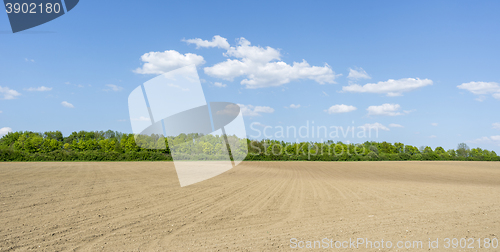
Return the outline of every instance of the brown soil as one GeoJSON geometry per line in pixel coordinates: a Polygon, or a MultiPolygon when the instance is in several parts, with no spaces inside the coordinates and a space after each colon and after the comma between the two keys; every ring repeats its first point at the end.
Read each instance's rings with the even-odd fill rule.
{"type": "MultiPolygon", "coordinates": [[[[411,249],[407,251],[429,251],[428,241],[439,239],[439,248],[431,251],[449,251],[443,248],[445,238],[491,238],[497,238],[500,233],[500,162],[441,162],[245,162],[233,169],[214,178],[186,187],[180,187],[173,164],[169,162],[104,162],[26,163],[0,163],[0,251],[23,251],[27,250],[52,251],[261,251],[292,250],[290,239],[295,238],[299,241],[313,241],[327,238],[336,241],[363,238],[373,241],[392,241],[395,247],[397,241],[423,241],[423,249],[411,249]]],[[[361,245],[359,251],[377,251],[361,245]]],[[[384,249],[380,251],[402,251],[407,249],[384,249]]],[[[477,251],[477,240],[472,249],[460,251],[477,251]]],[[[357,250],[349,248],[342,251],[357,250]]]]}

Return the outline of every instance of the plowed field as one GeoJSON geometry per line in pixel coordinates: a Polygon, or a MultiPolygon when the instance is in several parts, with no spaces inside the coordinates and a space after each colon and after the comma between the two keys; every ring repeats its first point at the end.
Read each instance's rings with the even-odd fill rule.
{"type": "MultiPolygon", "coordinates": [[[[400,251],[407,250],[394,247],[398,241],[423,241],[423,249],[412,248],[407,251],[428,251],[428,241],[439,239],[439,248],[431,251],[444,251],[445,238],[475,238],[474,249],[460,251],[478,251],[478,239],[496,239],[500,234],[500,162],[403,162],[244,162],[235,168],[211,179],[185,187],[180,188],[173,162],[74,162],[52,163],[0,163],[0,251],[195,251],[265,251],[292,250],[296,246],[306,246],[308,241],[317,241],[326,238],[333,244],[337,241],[357,240],[392,242],[393,248],[381,248],[380,251],[400,251]]],[[[351,247],[331,250],[379,251],[360,245],[358,250],[351,247]]],[[[499,251],[497,247],[483,251],[499,251]]]]}

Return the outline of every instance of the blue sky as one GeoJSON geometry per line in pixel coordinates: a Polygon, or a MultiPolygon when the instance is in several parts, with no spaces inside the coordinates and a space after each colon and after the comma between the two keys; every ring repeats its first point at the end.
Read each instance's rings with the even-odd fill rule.
{"type": "MultiPolygon", "coordinates": [[[[243,108],[248,135],[261,139],[264,127],[268,126],[267,134],[275,139],[280,127],[321,126],[357,127],[369,124],[379,129],[378,138],[338,137],[334,141],[363,142],[367,140],[398,142],[419,146],[455,148],[458,143],[465,142],[470,146],[490,149],[500,153],[500,49],[499,1],[376,1],[311,2],[301,1],[253,1],[246,3],[230,1],[210,1],[195,3],[180,1],[81,1],[72,11],[53,21],[23,32],[12,34],[6,12],[0,16],[0,132],[28,130],[37,131],[61,130],[65,135],[82,130],[114,130],[131,133],[127,99],[133,89],[161,73],[189,64],[196,64],[207,101],[224,101],[238,103],[243,108]]],[[[298,140],[322,141],[330,138],[310,136],[298,140]]],[[[279,140],[296,141],[297,137],[289,136],[279,140]]]]}

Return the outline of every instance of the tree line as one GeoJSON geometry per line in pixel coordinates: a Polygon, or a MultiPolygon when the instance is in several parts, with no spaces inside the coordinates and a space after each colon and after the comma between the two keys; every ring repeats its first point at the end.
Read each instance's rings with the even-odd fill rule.
{"type": "Polygon", "coordinates": [[[359,144],[328,141],[323,143],[312,142],[292,143],[274,140],[263,140],[257,141],[249,141],[249,154],[246,160],[301,160],[324,161],[386,161],[409,160],[447,160],[470,161],[500,161],[500,157],[494,151],[478,148],[471,149],[464,143],[458,144],[457,149],[452,149],[446,150],[442,147],[437,147],[434,149],[428,146],[423,146],[419,147],[408,145],[398,142],[394,143],[369,141],[359,144]]]}
{"type": "Polygon", "coordinates": [[[479,148],[470,149],[465,143],[459,144],[456,149],[446,150],[440,146],[434,149],[428,146],[418,147],[397,142],[393,144],[386,142],[366,142],[358,144],[328,141],[320,143],[316,142],[307,142],[293,143],[268,139],[258,140],[239,139],[235,136],[228,136],[226,140],[219,136],[192,134],[182,134],[178,136],[166,138],[158,136],[153,136],[142,139],[131,134],[109,131],[86,131],[74,132],[65,138],[60,131],[51,131],[42,133],[29,131],[8,133],[0,139],[0,161],[141,161],[145,160],[154,161],[171,161],[173,153],[176,159],[182,158],[187,159],[192,158],[189,153],[196,153],[196,160],[219,160],[227,157],[226,153],[221,152],[221,145],[231,142],[233,147],[230,152],[232,156],[241,157],[246,156],[245,160],[301,160],[334,161],[367,161],[390,160],[459,160],[482,161],[500,161],[500,157],[495,152],[479,148]],[[190,144],[176,145],[179,143],[188,143],[190,144]],[[175,145],[169,146],[169,142],[175,145]]]}

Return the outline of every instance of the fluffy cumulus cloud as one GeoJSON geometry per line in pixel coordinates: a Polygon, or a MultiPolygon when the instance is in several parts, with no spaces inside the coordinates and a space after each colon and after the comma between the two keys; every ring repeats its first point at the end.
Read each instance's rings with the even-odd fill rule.
{"type": "MultiPolygon", "coordinates": [[[[250,42],[244,38],[240,38],[236,46],[231,47],[226,38],[217,35],[213,37],[211,41],[198,38],[182,40],[187,43],[196,45],[196,48],[220,48],[227,51],[222,54],[228,58],[226,61],[220,62],[210,67],[205,67],[204,72],[208,75],[225,80],[232,81],[238,77],[242,77],[241,84],[248,88],[259,88],[275,86],[280,86],[295,80],[306,79],[312,80],[321,84],[330,83],[334,83],[337,76],[328,64],[321,66],[312,66],[304,60],[290,64],[281,61],[281,54],[279,50],[269,47],[252,46],[250,42]]],[[[142,66],[133,71],[140,74],[160,74],[185,66],[193,64],[198,66],[204,64],[205,60],[202,56],[190,53],[182,54],[174,50],[169,50],[162,52],[149,52],[141,56],[142,66]]]]}
{"type": "Polygon", "coordinates": [[[67,108],[74,108],[74,105],[66,101],[62,101],[64,102],[61,102],[61,105],[67,108]]]}
{"type": "Polygon", "coordinates": [[[352,80],[367,79],[371,79],[371,78],[364,69],[360,68],[356,70],[351,68],[349,68],[349,73],[347,77],[348,78],[352,80]]]}
{"type": "Polygon", "coordinates": [[[122,90],[124,88],[113,84],[106,84],[105,86],[108,88],[104,89],[104,91],[111,91],[118,92],[122,90]]]}
{"type": "MultiPolygon", "coordinates": [[[[339,75],[336,75],[329,65],[319,66],[312,66],[304,60],[301,62],[293,62],[291,65],[281,61],[281,54],[279,50],[269,47],[252,46],[250,42],[244,38],[240,38],[237,45],[234,47],[229,46],[228,48],[220,47],[227,50],[223,55],[228,58],[227,60],[216,64],[210,67],[205,67],[204,72],[210,76],[231,81],[238,77],[245,78],[239,83],[248,88],[261,88],[275,86],[280,86],[295,80],[304,79],[308,79],[313,80],[321,84],[330,83],[335,83],[335,78],[339,75]]],[[[195,39],[193,41],[204,41],[195,39]]],[[[215,37],[210,43],[214,42],[215,37]]]]}
{"type": "Polygon", "coordinates": [[[493,129],[497,129],[500,130],[500,122],[496,122],[498,123],[493,123],[492,125],[493,129]]]}
{"type": "Polygon", "coordinates": [[[9,87],[4,87],[0,86],[0,99],[8,100],[15,99],[16,97],[21,95],[20,93],[15,90],[11,89],[7,88],[9,87]]]}
{"type": "Polygon", "coordinates": [[[220,82],[214,82],[214,86],[223,88],[226,87],[227,87],[227,85],[220,82]]]}
{"type": "Polygon", "coordinates": [[[399,80],[390,79],[387,81],[383,81],[376,83],[369,83],[362,86],[357,84],[347,85],[349,86],[343,86],[342,89],[345,92],[370,93],[374,93],[385,94],[388,96],[401,96],[405,92],[409,92],[422,87],[428,86],[433,84],[433,81],[428,79],[410,78],[397,79],[399,80]]]}
{"type": "Polygon", "coordinates": [[[471,142],[469,143],[482,144],[492,144],[500,146],[500,135],[494,135],[496,136],[485,137],[479,138],[468,142],[471,142]]]}
{"type": "Polygon", "coordinates": [[[399,111],[401,107],[399,104],[391,104],[387,103],[379,106],[371,106],[367,107],[368,115],[376,115],[391,116],[395,116],[401,115],[405,114],[399,111]]]}
{"type": "Polygon", "coordinates": [[[240,107],[242,114],[246,116],[261,116],[262,113],[273,113],[274,111],[274,109],[270,107],[266,106],[256,106],[250,105],[238,104],[240,107]]]}
{"type": "Polygon", "coordinates": [[[390,129],[383,125],[377,122],[377,123],[370,124],[366,124],[362,126],[360,127],[362,127],[366,130],[374,129],[379,130],[389,131],[390,129]]]}
{"type": "Polygon", "coordinates": [[[344,113],[351,112],[357,109],[356,107],[349,105],[341,104],[337,104],[339,105],[334,105],[329,108],[326,110],[324,111],[330,114],[344,113]]]}
{"type": "Polygon", "coordinates": [[[143,66],[134,70],[135,73],[144,74],[161,74],[182,67],[194,64],[198,66],[203,64],[206,62],[202,56],[190,53],[182,54],[174,50],[168,50],[163,52],[150,52],[143,55],[141,57],[142,62],[144,62],[143,66]]]}
{"type": "Polygon", "coordinates": [[[479,95],[479,98],[476,100],[482,101],[485,99],[484,95],[488,95],[491,94],[493,98],[498,99],[500,100],[500,86],[498,83],[494,82],[470,82],[468,83],[464,83],[460,85],[456,86],[460,89],[466,90],[476,95],[479,95]]]}
{"type": "Polygon", "coordinates": [[[197,49],[200,48],[211,48],[216,47],[224,49],[229,49],[230,47],[229,42],[228,44],[227,39],[222,37],[218,35],[217,35],[212,38],[212,41],[204,40],[203,40],[199,38],[184,40],[186,39],[181,40],[189,44],[195,44],[197,49]]]}
{"type": "Polygon", "coordinates": [[[36,91],[39,92],[50,91],[54,88],[49,87],[51,88],[43,86],[42,86],[40,87],[31,87],[26,89],[26,87],[24,90],[32,92],[36,91]]]}
{"type": "Polygon", "coordinates": [[[0,128],[0,137],[2,137],[10,132],[12,132],[12,129],[9,127],[2,127],[4,128],[0,128]]]}
{"type": "Polygon", "coordinates": [[[296,109],[301,107],[301,105],[299,104],[291,104],[289,107],[289,108],[296,109]]]}
{"type": "Polygon", "coordinates": [[[403,128],[405,127],[399,124],[396,124],[392,123],[388,125],[390,126],[388,127],[395,128],[403,128]]]}

